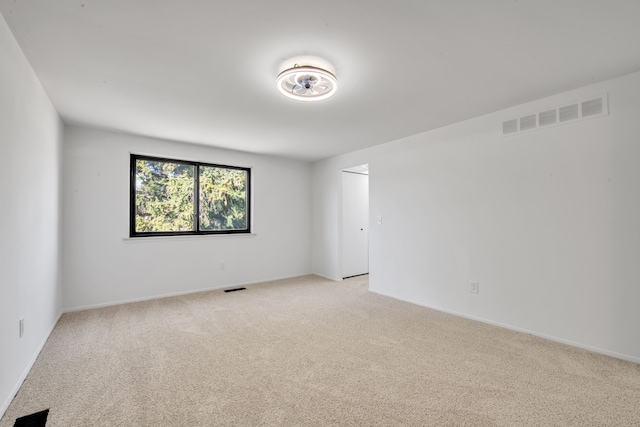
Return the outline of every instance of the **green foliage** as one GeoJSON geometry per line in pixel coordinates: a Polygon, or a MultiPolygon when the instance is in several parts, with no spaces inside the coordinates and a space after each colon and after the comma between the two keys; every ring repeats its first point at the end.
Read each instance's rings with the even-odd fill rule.
{"type": "Polygon", "coordinates": [[[247,229],[247,208],[246,192],[247,174],[244,170],[226,169],[200,166],[200,230],[222,230],[247,229]]]}
{"type": "MultiPolygon", "coordinates": [[[[187,164],[137,159],[136,164],[136,232],[185,231],[194,231],[194,180],[195,166],[187,164]]],[[[200,200],[199,212],[200,230],[234,230],[247,228],[247,183],[248,177],[246,171],[205,166],[199,166],[200,190],[199,194],[200,200]]]]}
{"type": "Polygon", "coordinates": [[[194,229],[194,166],[177,163],[173,163],[143,160],[137,160],[136,165],[136,231],[141,232],[174,231],[188,231],[194,229]]]}

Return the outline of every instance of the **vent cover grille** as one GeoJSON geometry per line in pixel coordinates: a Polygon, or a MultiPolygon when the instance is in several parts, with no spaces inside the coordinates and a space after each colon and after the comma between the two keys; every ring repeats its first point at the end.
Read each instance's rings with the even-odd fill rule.
{"type": "Polygon", "coordinates": [[[516,133],[518,130],[518,121],[517,119],[513,119],[508,121],[503,122],[503,134],[507,134],[516,133]]]}
{"type": "Polygon", "coordinates": [[[561,123],[564,122],[577,119],[579,118],[579,108],[578,104],[571,105],[559,108],[559,120],[561,123]]]}
{"type": "Polygon", "coordinates": [[[522,131],[532,129],[536,127],[537,126],[536,119],[536,115],[534,114],[535,115],[531,115],[519,118],[520,124],[520,130],[522,131]]]}
{"type": "Polygon", "coordinates": [[[592,100],[584,101],[581,104],[582,112],[582,116],[585,117],[600,115],[603,113],[603,98],[597,98],[592,100]]]}
{"type": "Polygon", "coordinates": [[[535,113],[525,115],[507,120],[502,122],[502,135],[504,136],[516,134],[537,129],[580,120],[590,118],[608,115],[608,98],[606,94],[600,96],[549,109],[535,113]]]}
{"type": "Polygon", "coordinates": [[[540,127],[556,124],[557,122],[557,110],[553,109],[553,110],[546,111],[538,113],[538,122],[540,127]]]}

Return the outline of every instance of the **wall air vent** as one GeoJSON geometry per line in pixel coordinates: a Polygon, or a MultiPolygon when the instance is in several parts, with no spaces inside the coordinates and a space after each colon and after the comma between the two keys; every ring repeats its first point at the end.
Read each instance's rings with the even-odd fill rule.
{"type": "Polygon", "coordinates": [[[566,122],[571,120],[575,120],[579,118],[579,108],[578,104],[573,104],[559,108],[559,120],[561,123],[566,122]]]}
{"type": "Polygon", "coordinates": [[[557,109],[552,109],[554,110],[550,110],[538,113],[538,122],[540,127],[556,124],[557,122],[557,109]]]}
{"type": "Polygon", "coordinates": [[[518,132],[518,119],[514,119],[507,121],[503,122],[503,126],[502,128],[503,134],[510,134],[518,132]]]}
{"type": "Polygon", "coordinates": [[[523,131],[531,129],[533,129],[537,126],[536,115],[534,114],[532,115],[524,116],[519,119],[520,125],[520,130],[523,131]]]}
{"type": "Polygon", "coordinates": [[[605,94],[598,96],[560,106],[529,114],[503,121],[501,130],[503,136],[513,135],[538,129],[600,116],[608,115],[608,96],[605,94]]]}
{"type": "Polygon", "coordinates": [[[590,99],[592,100],[583,101],[581,104],[582,117],[587,117],[601,115],[603,112],[603,98],[590,99]]]}

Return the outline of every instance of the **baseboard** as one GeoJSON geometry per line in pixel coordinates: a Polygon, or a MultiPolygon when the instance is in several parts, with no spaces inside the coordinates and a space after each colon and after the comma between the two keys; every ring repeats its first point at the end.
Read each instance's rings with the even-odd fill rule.
{"type": "Polygon", "coordinates": [[[62,310],[57,316],[55,320],[48,331],[32,357],[29,361],[23,372],[19,378],[17,382],[7,398],[0,408],[0,418],[1,420],[5,413],[15,396],[18,392],[23,383],[41,352],[48,339],[63,314],[62,310]]]}
{"type": "Polygon", "coordinates": [[[249,282],[238,282],[217,286],[192,290],[161,294],[123,300],[88,305],[63,309],[63,313],[68,313],[113,306],[131,303],[147,301],[158,299],[212,291],[242,286],[249,286],[269,282],[290,279],[311,275],[313,273],[307,273],[261,280],[257,282],[253,281],[249,282]]]}
{"type": "Polygon", "coordinates": [[[310,273],[316,276],[321,277],[328,280],[339,282],[343,280],[343,278],[338,278],[332,277],[318,273],[310,273]]]}
{"type": "Polygon", "coordinates": [[[640,357],[637,357],[608,350],[553,336],[498,322],[483,318],[470,315],[436,306],[431,305],[381,292],[370,289],[370,292],[431,309],[460,317],[484,323],[519,332],[528,334],[545,339],[590,351],[623,360],[640,364],[640,357]]]}

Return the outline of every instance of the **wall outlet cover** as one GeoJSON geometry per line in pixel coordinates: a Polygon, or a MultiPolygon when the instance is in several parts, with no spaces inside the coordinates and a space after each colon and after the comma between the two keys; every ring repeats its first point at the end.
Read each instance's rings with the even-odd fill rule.
{"type": "Polygon", "coordinates": [[[473,293],[478,293],[479,284],[480,283],[476,281],[472,281],[470,291],[473,293]]]}

